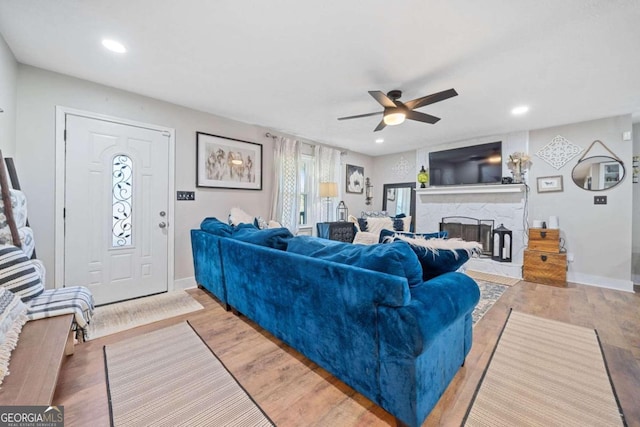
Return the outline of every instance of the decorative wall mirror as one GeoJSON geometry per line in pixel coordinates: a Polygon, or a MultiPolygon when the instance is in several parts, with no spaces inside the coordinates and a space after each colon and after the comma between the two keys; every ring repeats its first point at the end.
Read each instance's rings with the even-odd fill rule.
{"type": "Polygon", "coordinates": [[[619,158],[600,141],[596,139],[589,147],[572,170],[572,179],[576,185],[585,190],[590,191],[601,191],[610,189],[622,182],[626,172],[622,160],[619,158]],[[585,157],[595,143],[599,143],[613,156],[597,156],[585,157]]]}
{"type": "Polygon", "coordinates": [[[415,207],[416,203],[415,182],[409,182],[405,183],[399,183],[383,184],[383,197],[382,210],[387,211],[389,216],[395,216],[399,214],[411,215],[411,227],[413,231],[415,228],[415,207]]]}

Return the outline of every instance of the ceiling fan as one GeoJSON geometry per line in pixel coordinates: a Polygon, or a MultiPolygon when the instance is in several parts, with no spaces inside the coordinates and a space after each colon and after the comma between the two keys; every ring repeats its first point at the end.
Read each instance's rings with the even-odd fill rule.
{"type": "Polygon", "coordinates": [[[338,118],[338,120],[344,120],[367,117],[376,115],[383,114],[383,119],[374,130],[374,132],[382,130],[388,125],[397,125],[402,123],[405,119],[409,119],[432,124],[436,123],[440,118],[427,114],[415,111],[414,110],[421,107],[445,100],[458,95],[454,88],[411,100],[404,103],[398,100],[403,93],[399,90],[395,90],[389,91],[386,95],[380,91],[369,91],[369,94],[384,107],[384,111],[338,118]]]}

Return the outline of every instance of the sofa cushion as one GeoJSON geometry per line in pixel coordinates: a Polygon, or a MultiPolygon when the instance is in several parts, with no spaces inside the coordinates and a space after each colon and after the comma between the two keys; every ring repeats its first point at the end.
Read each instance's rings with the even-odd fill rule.
{"type": "Polygon", "coordinates": [[[411,287],[422,283],[422,270],[416,254],[406,242],[395,242],[391,244],[357,245],[322,239],[310,236],[299,236],[290,240],[286,251],[316,258],[389,274],[406,278],[411,287]]]}
{"type": "Polygon", "coordinates": [[[401,232],[384,229],[380,231],[379,238],[379,243],[387,243],[392,242],[396,235],[402,235],[406,237],[414,238],[419,237],[426,239],[439,238],[447,238],[449,232],[445,231],[430,233],[419,233],[401,232]]]}
{"type": "Polygon", "coordinates": [[[0,245],[0,286],[9,290],[21,298],[23,302],[27,302],[31,299],[43,293],[44,289],[38,273],[32,262],[19,247],[8,245],[0,245]]]}
{"type": "Polygon", "coordinates": [[[230,225],[221,221],[214,217],[208,217],[203,220],[200,226],[202,230],[221,237],[230,237],[233,232],[233,227],[230,225]]]}
{"type": "Polygon", "coordinates": [[[234,239],[258,245],[286,251],[288,243],[293,237],[292,233],[286,228],[273,228],[261,230],[250,224],[239,224],[235,229],[230,237],[234,239]]]}
{"type": "Polygon", "coordinates": [[[478,256],[481,252],[482,248],[481,244],[474,242],[469,242],[458,239],[448,239],[436,238],[426,239],[422,237],[411,238],[401,235],[395,235],[393,243],[396,243],[400,241],[408,243],[417,256],[422,267],[422,279],[425,281],[445,273],[458,270],[464,264],[473,256],[478,256]]]}

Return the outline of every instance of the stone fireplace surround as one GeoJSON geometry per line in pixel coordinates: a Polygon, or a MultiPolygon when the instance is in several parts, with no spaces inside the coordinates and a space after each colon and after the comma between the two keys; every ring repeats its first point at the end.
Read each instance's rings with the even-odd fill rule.
{"type": "Polygon", "coordinates": [[[496,228],[503,224],[507,229],[512,230],[513,237],[512,246],[512,255],[513,259],[511,263],[505,263],[494,261],[489,258],[473,258],[465,265],[467,269],[517,278],[522,278],[522,272],[523,254],[527,244],[525,237],[524,228],[526,221],[526,195],[524,186],[516,184],[508,185],[495,185],[432,187],[424,189],[417,189],[416,212],[416,232],[423,233],[438,231],[440,222],[443,217],[456,216],[464,216],[494,220],[496,228]]]}

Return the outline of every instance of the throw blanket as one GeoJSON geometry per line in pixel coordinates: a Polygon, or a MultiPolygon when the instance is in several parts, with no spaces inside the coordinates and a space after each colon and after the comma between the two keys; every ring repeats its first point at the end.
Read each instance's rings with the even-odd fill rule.
{"type": "Polygon", "coordinates": [[[66,314],[74,314],[74,328],[78,339],[87,340],[87,328],[93,314],[94,308],[94,302],[92,294],[86,287],[80,286],[74,286],[57,289],[47,289],[40,295],[30,300],[27,315],[30,320],[35,320],[43,318],[66,314]]]}

